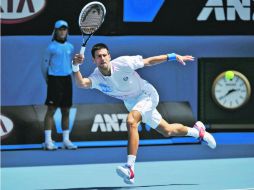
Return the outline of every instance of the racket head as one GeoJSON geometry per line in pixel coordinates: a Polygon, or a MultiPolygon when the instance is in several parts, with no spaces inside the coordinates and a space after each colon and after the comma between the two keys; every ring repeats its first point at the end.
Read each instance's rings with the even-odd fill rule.
{"type": "Polygon", "coordinates": [[[82,33],[89,35],[93,34],[99,28],[103,22],[106,14],[106,10],[104,5],[102,3],[95,1],[93,1],[84,6],[80,13],[79,18],[79,26],[82,33]]]}

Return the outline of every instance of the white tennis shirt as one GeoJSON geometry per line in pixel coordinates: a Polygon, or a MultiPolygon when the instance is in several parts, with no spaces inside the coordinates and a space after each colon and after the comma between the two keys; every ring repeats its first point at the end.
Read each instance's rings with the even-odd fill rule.
{"type": "Polygon", "coordinates": [[[139,55],[135,56],[122,56],[115,59],[111,61],[111,76],[105,76],[100,72],[98,68],[95,69],[93,73],[88,77],[92,82],[91,88],[97,89],[105,94],[121,100],[127,100],[135,97],[141,94],[144,86],[147,82],[141,78],[135,70],[144,67],[144,64],[142,56],[139,55]]]}

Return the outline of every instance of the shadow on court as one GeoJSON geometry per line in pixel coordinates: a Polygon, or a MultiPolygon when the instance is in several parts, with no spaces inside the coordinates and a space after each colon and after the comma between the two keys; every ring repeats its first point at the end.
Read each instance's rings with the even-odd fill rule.
{"type": "Polygon", "coordinates": [[[79,188],[75,188],[59,189],[47,189],[50,190],[103,190],[101,189],[106,190],[115,190],[130,189],[145,188],[158,187],[175,186],[191,186],[200,185],[198,184],[165,184],[163,185],[150,185],[138,186],[116,187],[95,187],[79,188]]]}

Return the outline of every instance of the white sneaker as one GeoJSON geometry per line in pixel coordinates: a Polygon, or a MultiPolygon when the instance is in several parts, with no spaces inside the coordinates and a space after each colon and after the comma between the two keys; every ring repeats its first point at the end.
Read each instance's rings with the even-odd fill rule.
{"type": "Polygon", "coordinates": [[[124,166],[118,166],[116,169],[117,174],[121,177],[122,177],[125,183],[128,184],[134,184],[134,171],[130,166],[126,165],[124,166]]]}
{"type": "Polygon", "coordinates": [[[78,147],[71,142],[70,140],[66,140],[68,141],[63,141],[62,148],[63,149],[76,150],[78,147]]]}
{"type": "Polygon", "coordinates": [[[57,150],[58,148],[54,143],[54,141],[50,141],[42,143],[42,146],[44,150],[57,150]]]}
{"type": "Polygon", "coordinates": [[[197,121],[194,126],[194,128],[198,130],[199,132],[199,140],[201,141],[205,141],[208,145],[209,147],[213,149],[216,148],[216,142],[214,138],[210,133],[206,132],[206,129],[204,125],[201,121],[197,121]]]}

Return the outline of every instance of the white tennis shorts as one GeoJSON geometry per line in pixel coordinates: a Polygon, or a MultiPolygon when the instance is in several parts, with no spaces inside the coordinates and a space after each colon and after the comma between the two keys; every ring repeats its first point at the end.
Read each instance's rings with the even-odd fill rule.
{"type": "Polygon", "coordinates": [[[145,123],[154,129],[158,126],[162,118],[161,114],[158,112],[156,108],[159,102],[159,96],[156,90],[151,84],[147,83],[146,83],[141,94],[135,98],[129,99],[124,101],[124,103],[128,111],[130,112],[134,110],[135,110],[140,112],[142,116],[142,122],[145,123]]]}

